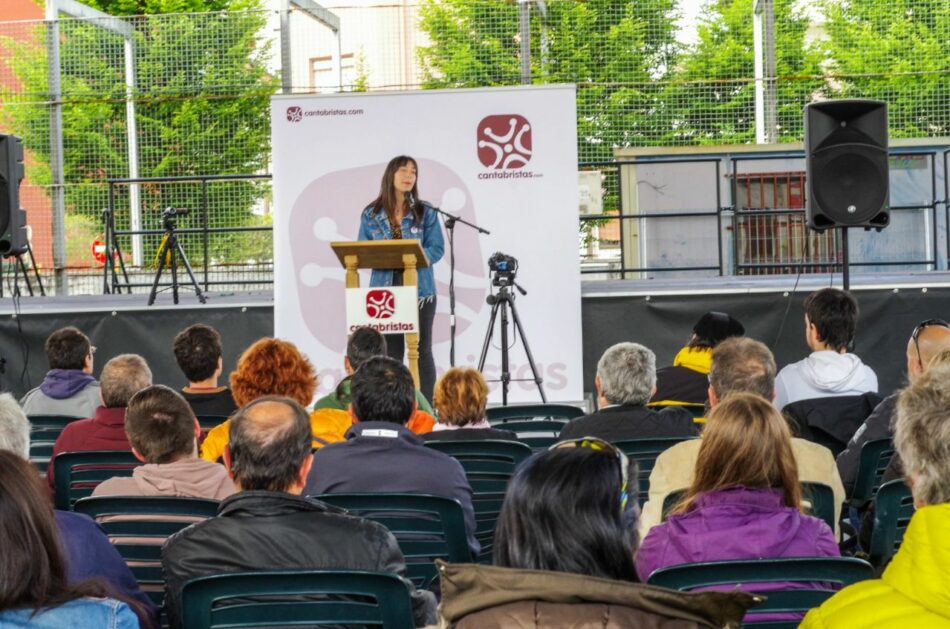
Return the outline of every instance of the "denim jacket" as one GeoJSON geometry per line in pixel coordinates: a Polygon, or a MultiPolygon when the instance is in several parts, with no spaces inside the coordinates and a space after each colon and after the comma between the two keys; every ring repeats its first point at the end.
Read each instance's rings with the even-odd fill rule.
{"type": "MultiPolygon", "coordinates": [[[[435,281],[432,267],[444,255],[444,240],[437,214],[430,205],[423,203],[423,217],[420,225],[413,225],[414,215],[410,211],[403,219],[401,225],[404,239],[419,239],[429,263],[428,267],[418,269],[418,295],[421,302],[435,296],[435,281]]],[[[362,210],[358,240],[385,240],[391,238],[391,231],[387,215],[383,210],[374,215],[372,205],[362,210]]],[[[393,271],[385,269],[374,269],[371,274],[370,287],[393,286],[393,271]]]]}
{"type": "Polygon", "coordinates": [[[138,629],[140,625],[137,617],[126,604],[113,599],[82,598],[73,600],[59,606],[45,609],[33,616],[33,608],[6,609],[0,612],[0,626],[5,628],[26,627],[33,629],[61,629],[67,627],[113,629],[138,629]]]}

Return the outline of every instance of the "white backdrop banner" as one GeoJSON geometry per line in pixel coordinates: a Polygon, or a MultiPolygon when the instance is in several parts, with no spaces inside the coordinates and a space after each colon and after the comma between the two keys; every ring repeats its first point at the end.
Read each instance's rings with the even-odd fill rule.
{"type": "MultiPolygon", "coordinates": [[[[514,302],[550,402],[582,400],[582,364],[575,95],[574,85],[501,88],[274,97],[271,102],[275,217],[275,334],[297,344],[317,367],[320,393],[332,390],[344,375],[343,360],[347,335],[344,272],[328,243],[356,239],[361,211],[377,196],[384,168],[393,156],[405,154],[417,159],[419,197],[492,232],[486,237],[461,224],[456,226],[456,365],[476,367],[487,331],[491,307],[485,301],[491,290],[487,259],[496,250],[519,259],[518,281],[529,293],[514,302]]],[[[445,257],[434,265],[437,293],[437,313],[432,336],[437,372],[449,368],[449,258],[447,241],[445,257]]],[[[509,401],[540,402],[521,338],[508,349],[513,379],[509,401]]],[[[500,378],[500,319],[489,347],[484,372],[487,380],[500,378]]],[[[500,401],[500,386],[490,382],[493,401],[500,401]]],[[[361,286],[368,287],[369,273],[362,273],[361,286]]]]}

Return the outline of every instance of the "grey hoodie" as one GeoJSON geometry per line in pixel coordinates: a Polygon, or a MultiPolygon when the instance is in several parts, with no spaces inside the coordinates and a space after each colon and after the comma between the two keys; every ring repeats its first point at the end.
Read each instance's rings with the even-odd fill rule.
{"type": "Polygon", "coordinates": [[[814,352],[801,361],[786,366],[778,374],[775,384],[775,406],[780,410],[787,405],[798,401],[824,397],[857,395],[878,390],[878,380],[873,370],[862,362],[860,358],[850,353],[840,354],[833,351],[824,350],[814,352]]]}
{"type": "Polygon", "coordinates": [[[146,464],[134,469],[132,477],[117,477],[106,480],[94,489],[93,496],[172,496],[202,498],[217,500],[221,500],[237,492],[235,486],[222,465],[197,458],[189,458],[166,464],[146,464]]]}

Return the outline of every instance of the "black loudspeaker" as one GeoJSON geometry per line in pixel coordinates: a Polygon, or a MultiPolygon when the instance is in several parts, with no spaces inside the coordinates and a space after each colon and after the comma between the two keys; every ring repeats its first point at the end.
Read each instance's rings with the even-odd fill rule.
{"type": "Polygon", "coordinates": [[[809,227],[821,231],[833,227],[852,226],[881,229],[889,224],[889,175],[887,109],[885,103],[871,100],[837,100],[814,103],[806,106],[804,115],[806,170],[806,216],[809,227]]]}
{"type": "Polygon", "coordinates": [[[15,136],[0,134],[0,255],[4,256],[19,255],[27,250],[26,218],[24,210],[19,207],[19,187],[24,175],[24,155],[21,139],[15,136]]]}

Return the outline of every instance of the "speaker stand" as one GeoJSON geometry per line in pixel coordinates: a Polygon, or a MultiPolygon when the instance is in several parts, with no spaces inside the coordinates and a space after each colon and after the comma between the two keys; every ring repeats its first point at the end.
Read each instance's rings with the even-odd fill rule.
{"type": "Polygon", "coordinates": [[[849,253],[848,232],[850,227],[844,226],[841,227],[842,247],[842,253],[843,257],[842,264],[842,273],[843,291],[849,291],[850,287],[850,276],[849,253]]]}

